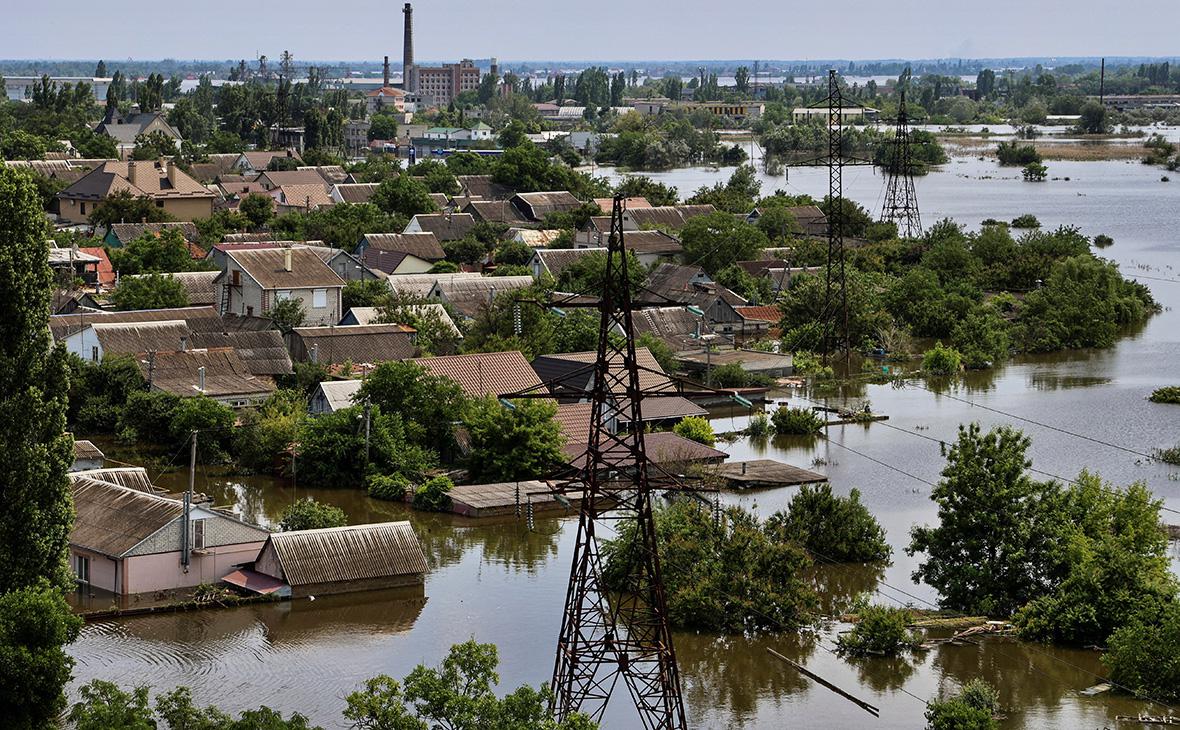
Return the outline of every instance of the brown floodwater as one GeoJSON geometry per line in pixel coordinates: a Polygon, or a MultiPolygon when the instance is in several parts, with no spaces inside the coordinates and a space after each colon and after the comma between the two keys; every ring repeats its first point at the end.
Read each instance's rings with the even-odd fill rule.
{"type": "MultiPolygon", "coordinates": [[[[890,415],[888,423],[834,427],[826,440],[776,439],[720,445],[735,458],[772,457],[824,472],[839,493],[855,488],[888,532],[894,563],[879,571],[858,567],[819,569],[814,577],[830,611],[867,590],[880,602],[930,607],[938,595],[910,578],[920,558],[904,554],[910,528],[936,517],[928,492],[944,463],[938,441],[952,441],[960,423],[1013,424],[1032,436],[1033,469],[1068,479],[1086,467],[1118,485],[1143,480],[1169,509],[1180,510],[1180,469],[1143,456],[1180,442],[1180,407],[1151,404],[1145,398],[1156,386],[1180,383],[1180,236],[1177,232],[1180,186],[1160,183],[1158,169],[1118,162],[1051,163],[1051,173],[1072,179],[1032,185],[993,177],[1002,171],[987,161],[957,160],[917,182],[926,223],[949,216],[968,224],[1032,212],[1046,225],[1077,224],[1087,236],[1105,232],[1116,240],[1103,254],[1143,277],[1166,310],[1110,349],[1021,358],[949,384],[859,382],[839,389],[776,393],[778,399],[854,404],[870,400],[873,410],[890,415]]],[[[344,727],[343,698],[373,674],[403,676],[419,663],[436,664],[452,644],[471,638],[499,645],[502,688],[549,680],[573,541],[573,519],[545,516],[531,533],[516,519],[482,522],[418,513],[347,490],[313,490],[268,478],[235,476],[201,469],[196,487],[261,524],[273,524],[290,501],[307,495],[343,507],[353,522],[411,519],[432,566],[421,593],[380,592],[208,611],[91,622],[70,650],[77,661],[72,689],[94,677],[164,691],[180,684],[191,686],[197,700],[234,711],[263,704],[286,711],[300,710],[325,727],[344,727]]],[[[1008,728],[1113,728],[1116,715],[1164,709],[1123,695],[1079,695],[1105,675],[1098,653],[995,639],[964,646],[945,645],[904,659],[844,660],[831,651],[839,623],[802,634],[731,636],[680,633],[675,636],[690,723],[695,727],[921,727],[925,700],[979,676],[998,686],[1008,728]],[[790,657],[882,710],[878,720],[770,657],[767,647],[790,657]]],[[[766,516],[787,505],[793,489],[724,495],[766,516]]],[[[695,169],[652,175],[686,192],[729,175],[729,170],[695,169]]],[[[858,167],[844,182],[849,195],[871,206],[879,195],[880,178],[858,167]]],[[[766,178],[764,188],[823,193],[823,171],[795,170],[789,182],[766,178]]],[[[636,728],[626,693],[619,693],[607,713],[606,727],[636,728]]],[[[713,413],[717,431],[741,429],[748,416],[725,407],[713,413]]],[[[159,483],[182,489],[187,476],[173,468],[159,483]]],[[[146,457],[118,451],[116,457],[131,462],[146,457]]],[[[1180,524],[1180,513],[1165,512],[1165,520],[1180,524]]],[[[1173,563],[1180,567],[1180,550],[1172,543],[1173,563]]]]}

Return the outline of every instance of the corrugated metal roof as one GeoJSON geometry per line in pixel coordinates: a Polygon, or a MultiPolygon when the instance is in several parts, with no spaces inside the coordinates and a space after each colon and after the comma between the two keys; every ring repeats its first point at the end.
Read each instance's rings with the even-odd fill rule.
{"type": "Polygon", "coordinates": [[[172,351],[182,349],[182,345],[188,341],[190,331],[187,324],[180,320],[134,323],[112,323],[96,322],[90,325],[95,337],[101,345],[104,355],[132,355],[153,351],[172,351]]]}
{"type": "Polygon", "coordinates": [[[401,575],[423,574],[428,571],[425,556],[409,522],[401,521],[323,529],[275,533],[270,536],[269,545],[278,557],[287,583],[293,586],[360,580],[401,575]]]}
{"type": "Polygon", "coordinates": [[[379,185],[378,183],[340,183],[335,186],[335,191],[345,203],[358,204],[367,203],[379,185]]]}
{"type": "Polygon", "coordinates": [[[511,225],[518,225],[531,222],[529,217],[522,213],[512,202],[505,200],[472,200],[463,207],[463,212],[472,215],[482,221],[500,223],[511,225]]]}
{"type": "Polygon", "coordinates": [[[193,332],[218,332],[224,329],[222,320],[215,308],[209,306],[183,307],[182,308],[120,311],[93,311],[51,316],[49,325],[55,341],[61,341],[66,337],[95,323],[135,323],[183,320],[193,332]]]}
{"type": "Polygon", "coordinates": [[[225,253],[265,289],[328,288],[344,286],[344,281],[312,250],[291,247],[242,250],[230,250],[225,253]],[[286,255],[291,255],[291,271],[285,269],[286,255]]]}
{"type": "Polygon", "coordinates": [[[392,360],[401,360],[417,354],[412,338],[413,328],[398,324],[361,325],[308,327],[295,328],[291,335],[298,340],[296,356],[310,356],[314,346],[316,354],[316,361],[323,364],[350,362],[357,363],[377,363],[392,360]]]}
{"type": "Polygon", "coordinates": [[[458,384],[469,397],[497,396],[527,389],[540,384],[540,380],[533,369],[518,350],[508,352],[476,353],[416,359],[411,361],[424,367],[435,375],[449,378],[458,384]]]}
{"type": "Polygon", "coordinates": [[[567,191],[547,191],[543,192],[519,193],[511,200],[526,216],[535,221],[541,221],[548,213],[565,212],[577,209],[582,205],[581,201],[571,193],[567,191]]]}
{"type": "Polygon", "coordinates": [[[373,233],[365,234],[363,238],[364,243],[368,248],[407,253],[427,261],[438,261],[445,258],[446,254],[434,233],[430,232],[421,233],[373,233]]]}
{"type": "Polygon", "coordinates": [[[89,460],[94,459],[103,459],[105,456],[101,450],[92,442],[88,440],[75,440],[74,445],[74,460],[85,459],[89,460]]]}
{"type": "Polygon", "coordinates": [[[162,494],[164,490],[156,487],[152,484],[146,470],[141,467],[110,467],[74,472],[70,474],[71,480],[91,480],[100,481],[151,494],[162,494]]]}
{"type": "Polygon", "coordinates": [[[105,482],[87,478],[74,478],[73,491],[76,514],[70,540],[73,545],[113,557],[122,556],[148,537],[161,529],[183,514],[183,505],[178,501],[105,482]]]}
{"type": "Polygon", "coordinates": [[[469,234],[475,223],[474,219],[470,214],[462,213],[435,213],[433,214],[419,214],[414,216],[410,225],[417,224],[421,231],[434,233],[438,240],[443,241],[460,240],[469,234]]]}
{"type": "Polygon", "coordinates": [[[543,249],[535,251],[534,255],[548,273],[556,278],[567,268],[576,262],[586,257],[596,254],[604,254],[608,249],[599,247],[597,248],[555,249],[543,249]]]}
{"type": "Polygon", "coordinates": [[[716,208],[710,204],[704,205],[689,205],[661,206],[630,209],[626,211],[627,216],[640,228],[651,227],[661,227],[678,230],[684,226],[691,218],[716,212],[716,208]]]}
{"type": "MultiPolygon", "coordinates": [[[[402,305],[398,309],[405,309],[415,314],[428,318],[435,318],[458,338],[462,339],[463,335],[442,304],[436,303],[402,305]]],[[[348,312],[358,325],[376,324],[381,315],[382,309],[378,307],[352,307],[348,312]]]]}
{"type": "Polygon", "coordinates": [[[148,233],[157,234],[166,229],[175,229],[179,230],[184,239],[191,242],[197,242],[200,237],[200,233],[196,225],[191,222],[165,222],[163,223],[118,223],[110,225],[110,232],[124,245],[148,233]]]}
{"type": "Polygon", "coordinates": [[[353,398],[363,385],[363,381],[358,379],[331,381],[324,381],[318,384],[333,412],[355,404],[353,398]]]}
{"type": "Polygon", "coordinates": [[[434,287],[436,282],[447,282],[457,279],[466,279],[481,278],[481,274],[477,272],[457,272],[445,274],[401,274],[388,276],[386,280],[391,290],[396,293],[421,298],[425,298],[434,287]]]}
{"type": "MultiPolygon", "coordinates": [[[[197,389],[199,381],[198,368],[205,367],[205,395],[212,397],[253,396],[272,393],[275,389],[273,381],[270,377],[253,375],[231,347],[156,354],[152,371],[152,387],[184,397],[192,397],[201,394],[197,389]]],[[[147,377],[148,364],[137,360],[142,374],[147,377]]]]}

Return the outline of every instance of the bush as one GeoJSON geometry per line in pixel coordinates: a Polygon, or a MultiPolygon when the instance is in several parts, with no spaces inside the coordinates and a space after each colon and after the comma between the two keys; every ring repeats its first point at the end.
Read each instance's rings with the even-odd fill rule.
{"type": "Polygon", "coordinates": [[[1034,214],[1022,214],[1012,220],[1011,227],[1021,229],[1026,229],[1039,228],[1041,224],[1034,214]]]}
{"type": "Polygon", "coordinates": [[[564,439],[560,426],[555,419],[556,405],[536,399],[523,399],[515,402],[512,408],[506,407],[493,398],[472,401],[467,408],[463,419],[470,433],[471,450],[468,460],[468,468],[471,479],[493,482],[503,482],[537,478],[566,459],[563,451],[564,439]]]}
{"type": "Polygon", "coordinates": [[[391,501],[403,501],[407,493],[412,489],[412,485],[408,479],[400,474],[387,475],[371,474],[366,481],[366,490],[369,496],[376,499],[391,501]]]}
{"type": "Polygon", "coordinates": [[[793,369],[796,374],[807,375],[813,375],[818,378],[829,378],[834,376],[834,370],[829,366],[824,365],[820,356],[812,352],[806,351],[798,351],[793,354],[793,369]]]}
{"type": "Polygon", "coordinates": [[[180,401],[178,396],[167,392],[139,390],[130,393],[120,413],[117,427],[120,440],[131,442],[138,440],[157,441],[170,435],[173,418],[180,401]]]}
{"type": "Polygon", "coordinates": [[[1031,162],[1024,166],[1022,172],[1023,180],[1031,182],[1040,182],[1046,180],[1048,169],[1043,163],[1031,162]]]}
{"type": "MultiPolygon", "coordinates": [[[[811,564],[803,550],[793,543],[772,541],[753,514],[739,507],[728,507],[718,521],[709,510],[685,499],[655,510],[658,555],[663,567],[669,617],[673,627],[695,630],[734,633],[763,629],[780,631],[805,624],[816,605],[816,597],[801,574],[811,564]]],[[[635,522],[630,520],[620,524],[618,538],[602,543],[603,579],[609,590],[635,590],[628,578],[637,568],[636,562],[643,558],[643,549],[637,541],[635,522]]]]}
{"type": "Polygon", "coordinates": [[[755,413],[750,419],[745,433],[752,438],[764,438],[770,435],[773,429],[770,422],[770,418],[764,413],[755,413]]]}
{"type": "Polygon", "coordinates": [[[685,438],[711,447],[715,442],[715,437],[713,429],[709,420],[701,417],[686,417],[676,424],[673,429],[674,433],[685,438]]]}
{"type": "Polygon", "coordinates": [[[1156,389],[1150,396],[1149,400],[1156,403],[1173,404],[1180,404],[1180,386],[1168,386],[1156,389]]]}
{"type": "Polygon", "coordinates": [[[980,679],[974,679],[966,684],[958,695],[945,699],[929,702],[925,713],[928,730],[995,730],[1000,727],[995,718],[998,708],[998,694],[992,686],[980,679]]]}
{"type": "Polygon", "coordinates": [[[1094,237],[1093,242],[1094,246],[1100,249],[1104,249],[1114,244],[1113,238],[1104,234],[1099,234],[1094,237]]]}
{"type": "Polygon", "coordinates": [[[959,352],[953,348],[944,346],[938,341],[934,347],[923,354],[922,369],[929,374],[936,375],[948,375],[958,373],[962,368],[962,358],[959,352]]]}
{"type": "Polygon", "coordinates": [[[451,506],[451,500],[449,493],[453,486],[453,482],[447,476],[439,476],[427,480],[414,490],[413,505],[415,509],[440,512],[449,510],[451,506]]]}
{"type": "Polygon", "coordinates": [[[307,401],[302,391],[286,389],[277,391],[257,409],[244,412],[241,416],[241,423],[235,444],[235,452],[242,467],[260,473],[283,472],[286,464],[279,458],[298,441],[300,429],[307,417],[307,401]]]}
{"type": "Polygon", "coordinates": [[[771,418],[776,433],[780,435],[816,435],[821,431],[824,425],[824,420],[811,409],[803,408],[789,408],[784,406],[775,411],[771,418]]]}
{"type": "Polygon", "coordinates": [[[1015,141],[998,143],[997,156],[1001,165],[1012,166],[1021,166],[1033,163],[1040,163],[1042,159],[1040,154],[1032,144],[1021,144],[1015,141]]]}
{"type": "Polygon", "coordinates": [[[309,497],[297,501],[283,511],[280,520],[280,529],[285,532],[301,530],[329,528],[344,526],[348,524],[347,516],[341,508],[319,502],[309,497]]]}
{"type": "Polygon", "coordinates": [[[224,461],[227,457],[227,445],[233,440],[233,432],[236,416],[233,409],[205,396],[180,399],[173,412],[169,429],[174,443],[179,445],[190,439],[193,431],[198,431],[198,458],[205,463],[224,461]]]}
{"type": "Polygon", "coordinates": [[[840,634],[837,639],[837,647],[839,652],[855,656],[864,656],[868,655],[889,656],[895,655],[917,643],[920,639],[907,628],[912,619],[911,613],[908,609],[877,605],[866,605],[857,610],[858,618],[857,622],[849,632],[840,634]]]}
{"type": "Polygon", "coordinates": [[[786,511],[776,512],[768,519],[766,529],[774,539],[795,541],[824,561],[847,562],[875,562],[888,560],[891,553],[884,531],[870,512],[860,501],[860,490],[852,489],[848,497],[834,496],[830,484],[825,483],[817,485],[804,485],[791,500],[786,511]]]}
{"type": "Polygon", "coordinates": [[[366,464],[364,410],[362,406],[354,406],[305,420],[300,429],[299,448],[299,479],[318,485],[337,487],[363,487],[368,469],[384,474],[400,473],[413,480],[437,463],[436,452],[414,445],[407,437],[400,416],[384,414],[379,406],[372,405],[370,415],[369,458],[366,464]]]}
{"type": "Polygon", "coordinates": [[[1113,633],[1108,642],[1108,651],[1101,659],[1109,669],[1112,681],[1130,689],[1139,695],[1165,702],[1180,701],[1180,633],[1180,605],[1174,601],[1167,604],[1154,616],[1141,614],[1113,633]]]}

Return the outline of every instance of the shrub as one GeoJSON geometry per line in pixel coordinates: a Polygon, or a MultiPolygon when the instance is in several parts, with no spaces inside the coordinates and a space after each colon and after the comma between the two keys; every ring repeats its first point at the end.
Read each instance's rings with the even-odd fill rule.
{"type": "Polygon", "coordinates": [[[415,509],[427,511],[448,511],[451,506],[451,499],[449,493],[453,486],[453,482],[447,476],[439,476],[427,480],[415,489],[413,499],[413,505],[415,509]]]}
{"type": "Polygon", "coordinates": [[[1108,642],[1108,651],[1101,659],[1110,670],[1112,681],[1132,690],[1137,694],[1165,702],[1174,702],[1180,700],[1180,634],[1180,605],[1174,601],[1161,608],[1157,616],[1139,615],[1113,633],[1108,642]]]}
{"type": "Polygon", "coordinates": [[[1044,164],[1036,162],[1031,162],[1023,167],[1022,174],[1024,180],[1031,182],[1040,182],[1045,180],[1049,169],[1044,164]]]}
{"type": "Polygon", "coordinates": [[[771,418],[776,433],[780,435],[814,435],[819,433],[823,427],[824,423],[823,419],[810,409],[804,408],[789,408],[784,406],[775,411],[771,418]]]}
{"type": "Polygon", "coordinates": [[[412,488],[410,481],[404,476],[400,474],[385,475],[379,474],[370,474],[366,480],[366,489],[369,496],[376,499],[391,501],[403,501],[406,495],[412,488]]]}
{"type": "Polygon", "coordinates": [[[179,397],[171,393],[139,390],[130,393],[119,416],[118,427],[120,440],[127,440],[131,442],[141,439],[149,441],[167,437],[171,430],[171,425],[175,411],[180,401],[179,397]]]}
{"type": "Polygon", "coordinates": [[[1094,237],[1093,242],[1094,246],[1098,248],[1103,249],[1113,245],[1114,241],[1112,237],[1104,234],[1099,234],[1094,237]]]}
{"type": "Polygon", "coordinates": [[[169,429],[175,444],[182,444],[191,437],[192,431],[198,431],[198,457],[206,463],[227,459],[226,447],[233,437],[233,430],[236,418],[233,409],[205,396],[180,399],[173,411],[169,429]]]}
{"type": "Polygon", "coordinates": [[[1180,445],[1169,448],[1158,448],[1154,450],[1154,455],[1156,459],[1165,463],[1176,465],[1180,465],[1180,445]]]}
{"type": "Polygon", "coordinates": [[[1015,141],[998,143],[997,156],[1001,165],[1026,165],[1030,163],[1040,163],[1042,160],[1041,156],[1034,146],[1030,144],[1021,144],[1015,141]]]}
{"type": "Polygon", "coordinates": [[[1180,386],[1168,386],[1156,389],[1150,396],[1149,400],[1156,403],[1173,404],[1180,404],[1180,386]]]}
{"type": "Polygon", "coordinates": [[[929,374],[938,375],[947,375],[959,372],[962,367],[962,358],[959,352],[953,348],[944,346],[938,341],[934,347],[923,354],[922,369],[929,374]]]}
{"type": "Polygon", "coordinates": [[[764,413],[755,413],[750,419],[746,430],[746,434],[755,438],[764,438],[770,435],[773,429],[770,422],[770,418],[764,413]]]}
{"type": "Polygon", "coordinates": [[[928,703],[925,715],[928,730],[995,730],[1000,726],[995,718],[998,707],[998,693],[991,685],[980,679],[974,679],[966,684],[957,696],[928,703]]]}
{"type": "Polygon", "coordinates": [[[297,501],[289,506],[282,512],[280,520],[280,529],[285,532],[300,530],[340,527],[348,524],[347,517],[341,508],[320,502],[309,497],[297,501]]]}
{"type": "Polygon", "coordinates": [[[673,429],[674,433],[685,438],[711,447],[715,442],[715,437],[713,429],[708,419],[700,417],[686,417],[676,424],[673,429]]]}
{"type": "Polygon", "coordinates": [[[1021,229],[1026,229],[1039,228],[1041,224],[1034,214],[1022,214],[1012,220],[1011,227],[1021,229]]]}
{"type": "Polygon", "coordinates": [[[471,401],[465,411],[464,420],[470,433],[471,451],[468,460],[468,470],[472,479],[500,482],[537,478],[565,460],[562,449],[564,441],[560,426],[555,419],[556,408],[554,404],[534,399],[523,399],[514,403],[512,408],[505,407],[494,398],[471,401]]]}
{"type": "Polygon", "coordinates": [[[740,363],[734,362],[719,366],[711,370],[708,376],[710,384],[716,387],[727,388],[756,387],[770,385],[773,379],[761,374],[748,373],[740,363]]]}
{"type": "Polygon", "coordinates": [[[891,553],[884,531],[870,512],[860,501],[860,490],[852,489],[848,497],[833,495],[830,483],[816,485],[804,485],[789,503],[788,510],[774,513],[767,521],[766,530],[776,539],[793,541],[819,556],[821,560],[841,562],[875,562],[888,560],[891,553]]]}
{"type": "Polygon", "coordinates": [[[240,417],[241,423],[235,444],[235,450],[240,466],[263,474],[282,469],[279,457],[298,441],[299,431],[307,417],[307,404],[304,394],[297,390],[278,390],[257,409],[244,412],[240,417]]]}
{"type": "Polygon", "coordinates": [[[854,656],[878,655],[883,656],[895,655],[917,643],[919,638],[907,628],[912,619],[909,609],[877,605],[865,605],[858,610],[858,620],[851,631],[839,635],[837,639],[837,647],[840,652],[854,656]]]}
{"type": "Polygon", "coordinates": [[[796,374],[805,375],[812,375],[818,378],[831,378],[834,374],[833,368],[823,365],[821,358],[815,353],[807,351],[798,351],[793,354],[793,369],[796,374]]]}

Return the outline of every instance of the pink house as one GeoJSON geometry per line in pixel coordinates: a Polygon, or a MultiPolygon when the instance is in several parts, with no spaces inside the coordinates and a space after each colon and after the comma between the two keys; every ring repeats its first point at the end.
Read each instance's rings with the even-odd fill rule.
{"type": "Polygon", "coordinates": [[[183,501],[86,476],[76,476],[73,484],[76,518],[70,541],[71,564],[80,583],[117,594],[151,593],[193,587],[203,583],[215,583],[240,566],[253,561],[270,534],[267,530],[244,522],[224,512],[200,505],[189,506],[187,514],[183,501]]]}

